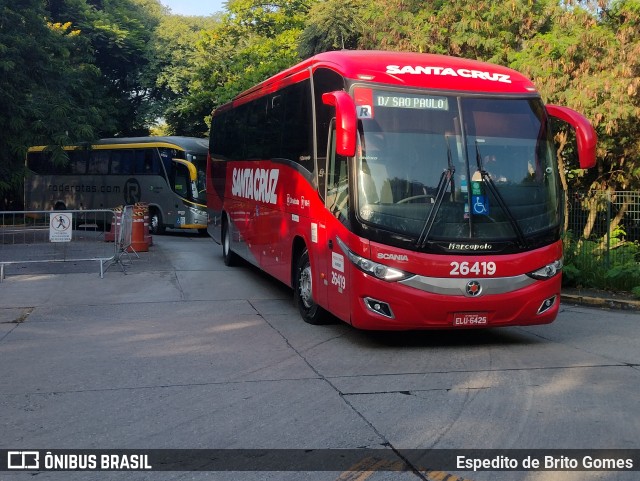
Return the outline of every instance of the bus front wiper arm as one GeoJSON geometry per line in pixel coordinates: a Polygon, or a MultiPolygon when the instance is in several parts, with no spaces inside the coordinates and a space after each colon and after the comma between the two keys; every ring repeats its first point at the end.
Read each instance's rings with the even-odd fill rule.
{"type": "MultiPolygon", "coordinates": [[[[425,223],[416,243],[417,247],[421,249],[425,247],[432,229],[435,222],[436,216],[440,208],[448,188],[451,184],[453,186],[455,170],[452,159],[452,155],[448,137],[445,136],[447,147],[447,156],[448,166],[442,173],[437,188],[436,198],[433,205],[425,221],[425,223]]],[[[452,186],[452,191],[455,189],[452,186]]]]}
{"type": "Polygon", "coordinates": [[[518,246],[522,248],[527,248],[527,243],[524,234],[519,224],[508,207],[503,197],[497,188],[495,183],[489,173],[485,170],[477,141],[475,141],[476,155],[476,161],[478,170],[480,173],[482,180],[496,200],[497,200],[498,204],[505,214],[516,235],[518,246]]]}

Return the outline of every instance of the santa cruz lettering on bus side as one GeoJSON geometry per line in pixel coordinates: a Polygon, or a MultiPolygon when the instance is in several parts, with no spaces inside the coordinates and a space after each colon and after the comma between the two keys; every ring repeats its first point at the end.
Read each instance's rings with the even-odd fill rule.
{"type": "Polygon", "coordinates": [[[420,74],[442,76],[458,76],[466,78],[479,79],[504,83],[511,83],[510,75],[489,72],[462,68],[458,69],[454,69],[449,67],[421,66],[404,66],[388,65],[386,73],[394,75],[405,74],[419,75],[420,74]]]}
{"type": "Polygon", "coordinates": [[[264,169],[254,168],[236,169],[233,170],[232,179],[232,194],[239,197],[273,204],[277,204],[277,196],[276,191],[279,174],[279,169],[264,169]]]}

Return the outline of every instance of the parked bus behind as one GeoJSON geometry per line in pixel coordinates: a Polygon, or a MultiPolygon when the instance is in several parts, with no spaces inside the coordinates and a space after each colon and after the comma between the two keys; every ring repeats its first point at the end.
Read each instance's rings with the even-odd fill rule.
{"type": "Polygon", "coordinates": [[[25,180],[25,206],[26,210],[75,209],[101,209],[144,202],[149,205],[150,228],[153,233],[162,233],[166,228],[185,229],[196,229],[204,233],[207,227],[205,176],[208,143],[206,139],[186,137],[169,136],[165,137],[139,137],[102,139],[92,144],[65,146],[64,150],[68,158],[61,162],[53,162],[51,149],[46,146],[30,147],[26,160],[29,173],[25,180]]]}

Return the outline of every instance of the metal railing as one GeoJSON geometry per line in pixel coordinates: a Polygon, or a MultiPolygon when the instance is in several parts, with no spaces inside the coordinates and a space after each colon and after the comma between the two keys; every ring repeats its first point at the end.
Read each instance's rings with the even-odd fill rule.
{"type": "Polygon", "coordinates": [[[48,211],[14,211],[0,212],[0,282],[5,278],[5,266],[17,264],[52,263],[94,261],[100,264],[100,277],[104,277],[105,267],[117,262],[124,268],[123,260],[131,243],[131,207],[127,206],[119,216],[113,209],[48,211]]]}
{"type": "Polygon", "coordinates": [[[107,270],[113,265],[119,265],[126,275],[126,268],[131,262],[131,258],[130,253],[132,252],[139,257],[136,251],[132,247],[133,213],[133,206],[129,205],[115,209],[115,214],[113,219],[112,228],[115,245],[115,255],[106,269],[107,270]]]}
{"type": "Polygon", "coordinates": [[[640,191],[598,191],[596,192],[567,192],[567,219],[565,241],[565,264],[569,266],[565,271],[565,277],[576,283],[606,289],[630,290],[640,285],[640,191]]]}

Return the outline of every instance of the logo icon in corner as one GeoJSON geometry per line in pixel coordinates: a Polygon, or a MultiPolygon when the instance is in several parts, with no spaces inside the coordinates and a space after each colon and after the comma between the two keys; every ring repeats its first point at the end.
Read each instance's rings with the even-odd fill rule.
{"type": "Polygon", "coordinates": [[[39,469],[39,458],[40,454],[39,451],[8,451],[7,456],[7,467],[9,470],[18,469],[30,470],[39,469]]]}
{"type": "Polygon", "coordinates": [[[471,297],[479,297],[482,292],[482,288],[481,284],[477,281],[473,280],[468,282],[465,289],[466,290],[466,294],[471,297]]]}
{"type": "Polygon", "coordinates": [[[124,200],[127,205],[132,205],[141,201],[141,187],[138,181],[134,178],[128,178],[124,185],[124,200]]]}

